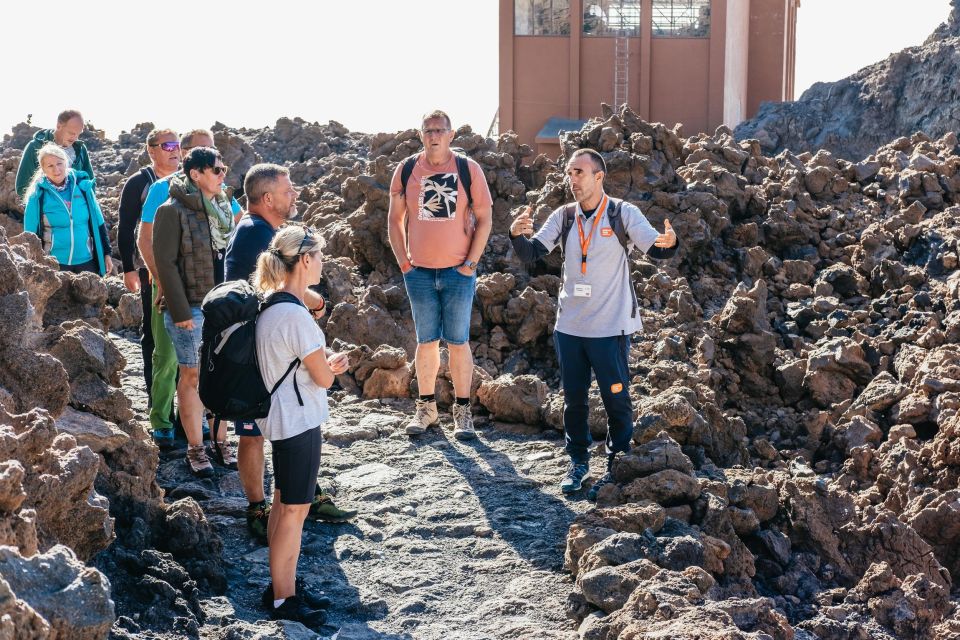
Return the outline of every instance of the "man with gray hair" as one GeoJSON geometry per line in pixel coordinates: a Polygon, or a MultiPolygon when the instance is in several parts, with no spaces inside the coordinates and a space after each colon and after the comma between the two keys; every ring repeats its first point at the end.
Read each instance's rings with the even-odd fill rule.
{"type": "MultiPolygon", "coordinates": [[[[255,270],[258,256],[267,249],[278,228],[297,214],[296,201],[298,195],[290,179],[288,169],[277,164],[261,163],[250,168],[245,177],[244,184],[248,211],[240,220],[226,250],[225,265],[225,280],[248,280],[255,270]]],[[[237,422],[234,427],[239,440],[238,451],[238,464],[241,483],[248,500],[247,523],[250,534],[262,542],[266,542],[269,510],[263,488],[264,467],[263,436],[254,422],[237,422]]],[[[326,493],[317,485],[309,514],[313,518],[334,522],[343,522],[353,517],[357,512],[340,510],[326,493]]],[[[308,288],[304,299],[314,318],[321,318],[325,312],[323,297],[308,288]]]]}

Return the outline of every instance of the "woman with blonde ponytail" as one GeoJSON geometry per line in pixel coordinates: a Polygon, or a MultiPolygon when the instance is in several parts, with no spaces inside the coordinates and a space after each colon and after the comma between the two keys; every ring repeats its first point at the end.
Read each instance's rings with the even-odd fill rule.
{"type": "Polygon", "coordinates": [[[275,304],[263,309],[257,320],[256,349],[262,377],[267,388],[272,388],[285,374],[292,363],[300,363],[275,391],[268,416],[256,422],[265,438],[271,441],[275,484],[273,503],[268,522],[269,558],[272,582],[264,596],[265,603],[269,603],[272,618],[298,621],[315,629],[326,621],[324,611],[311,609],[297,591],[296,567],[300,552],[302,527],[313,499],[320,464],[321,426],[328,418],[327,389],[348,366],[347,356],[327,350],[324,336],[303,301],[307,287],[320,282],[323,239],[308,227],[290,225],[279,229],[267,250],[259,255],[253,279],[254,287],[276,303],[278,297],[293,304],[275,304]]]}

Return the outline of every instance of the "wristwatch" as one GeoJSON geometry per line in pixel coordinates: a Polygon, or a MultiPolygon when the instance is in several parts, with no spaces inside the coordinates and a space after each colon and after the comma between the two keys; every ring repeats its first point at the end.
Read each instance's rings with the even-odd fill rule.
{"type": "Polygon", "coordinates": [[[468,260],[466,260],[460,265],[468,268],[473,271],[475,271],[477,267],[477,263],[474,261],[468,260]]]}

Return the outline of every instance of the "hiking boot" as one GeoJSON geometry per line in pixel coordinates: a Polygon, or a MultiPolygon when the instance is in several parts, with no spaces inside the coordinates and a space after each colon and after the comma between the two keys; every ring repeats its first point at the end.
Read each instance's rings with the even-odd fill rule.
{"type": "Polygon", "coordinates": [[[294,622],[299,622],[315,631],[326,623],[326,614],[324,611],[311,608],[305,602],[298,593],[285,599],[283,603],[278,607],[274,608],[271,597],[270,617],[275,620],[288,620],[294,622]]]}
{"type": "Polygon", "coordinates": [[[308,516],[312,519],[332,523],[343,523],[348,521],[356,516],[358,512],[355,510],[344,510],[337,507],[333,501],[331,496],[322,490],[315,494],[309,509],[308,516]]]}
{"type": "Polygon", "coordinates": [[[478,437],[475,430],[472,416],[471,407],[467,405],[454,404],[452,408],[452,413],[454,425],[453,436],[459,440],[468,440],[478,437]]]}
{"type": "Polygon", "coordinates": [[[214,440],[212,450],[214,459],[222,466],[232,470],[238,470],[237,459],[233,445],[227,441],[220,442],[214,440]]]}
{"type": "MultiPolygon", "coordinates": [[[[296,593],[308,607],[315,609],[325,609],[330,607],[332,603],[331,599],[322,592],[316,593],[312,592],[306,588],[305,580],[300,576],[295,577],[295,585],[296,593]]],[[[261,597],[261,603],[266,610],[271,610],[273,605],[274,595],[272,582],[269,582],[261,597]]]]}
{"type": "Polygon", "coordinates": [[[571,463],[570,467],[566,476],[560,484],[560,488],[562,492],[567,494],[572,493],[581,489],[584,478],[589,474],[589,465],[585,463],[571,463]]]}
{"type": "Polygon", "coordinates": [[[270,509],[270,505],[264,501],[263,503],[252,506],[248,506],[246,513],[246,522],[248,531],[253,538],[258,542],[265,545],[269,542],[267,534],[270,509]]]}
{"type": "Polygon", "coordinates": [[[171,426],[167,428],[153,429],[152,434],[153,440],[161,450],[167,450],[173,447],[175,443],[174,430],[171,426]]]}
{"type": "Polygon", "coordinates": [[[195,476],[201,478],[208,478],[214,476],[214,470],[207,455],[204,445],[188,445],[187,450],[186,459],[190,472],[195,476]]]}
{"type": "Polygon", "coordinates": [[[603,476],[594,483],[587,493],[587,499],[591,501],[596,501],[601,488],[606,485],[613,483],[613,477],[611,472],[607,471],[603,476]]]}
{"type": "Polygon", "coordinates": [[[436,401],[424,401],[417,398],[416,403],[415,415],[405,427],[405,433],[408,435],[416,435],[423,434],[429,426],[436,424],[439,418],[436,401]]]}

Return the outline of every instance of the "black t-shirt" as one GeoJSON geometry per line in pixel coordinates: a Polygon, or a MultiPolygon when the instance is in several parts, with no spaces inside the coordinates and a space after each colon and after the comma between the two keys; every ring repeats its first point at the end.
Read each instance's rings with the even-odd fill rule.
{"type": "Polygon", "coordinates": [[[138,252],[136,245],[136,229],[141,219],[142,209],[145,194],[150,185],[157,179],[152,167],[146,167],[128,179],[123,188],[120,199],[118,221],[118,247],[124,273],[134,271],[139,265],[137,264],[138,252]]]}
{"type": "Polygon", "coordinates": [[[255,214],[247,213],[241,219],[227,246],[225,262],[225,280],[248,280],[255,270],[258,256],[268,248],[276,232],[272,226],[263,218],[255,214]]]}

